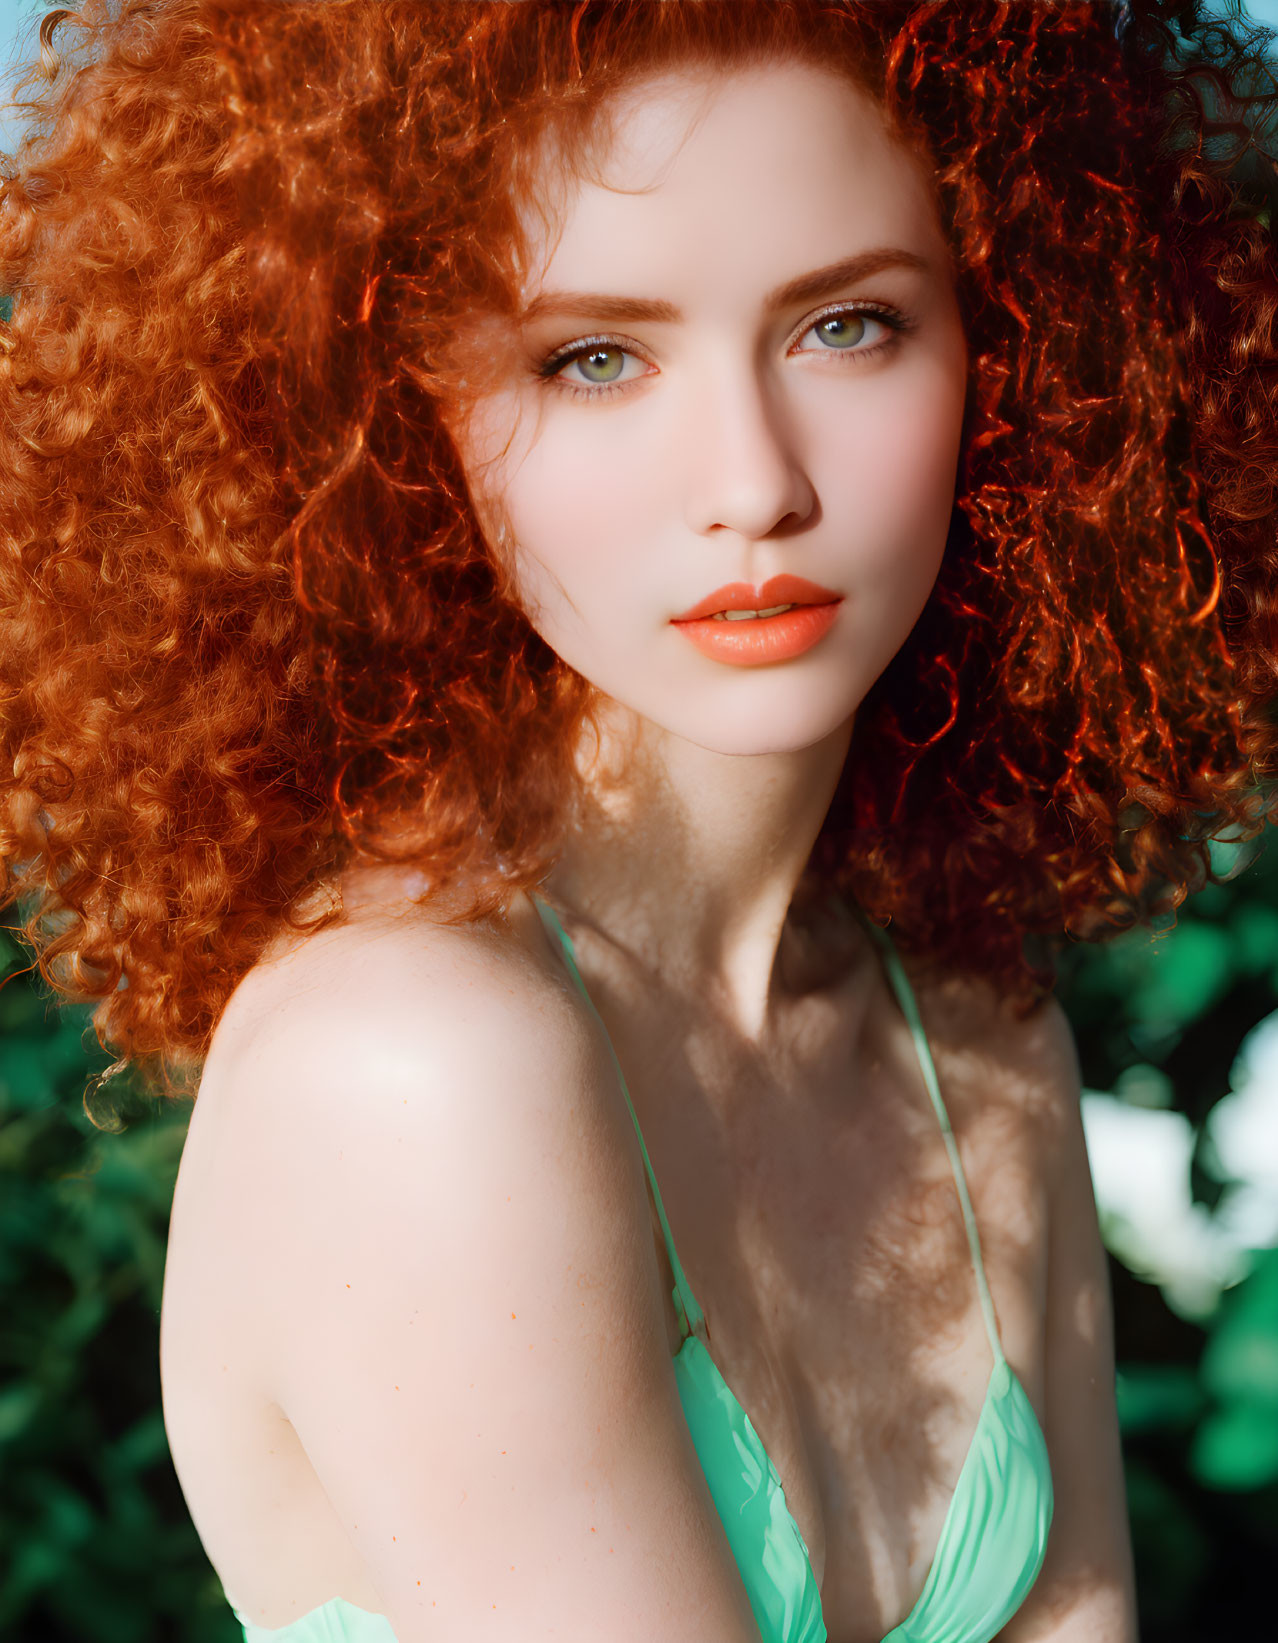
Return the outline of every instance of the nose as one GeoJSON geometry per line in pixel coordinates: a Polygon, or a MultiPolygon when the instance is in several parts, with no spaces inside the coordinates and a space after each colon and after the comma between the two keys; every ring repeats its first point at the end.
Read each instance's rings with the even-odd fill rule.
{"type": "Polygon", "coordinates": [[[791,515],[795,524],[809,517],[816,502],[815,491],[801,461],[777,394],[764,376],[742,362],[722,366],[690,407],[682,457],[687,469],[688,523],[697,534],[708,535],[718,527],[752,540],[766,537],[791,515]]]}

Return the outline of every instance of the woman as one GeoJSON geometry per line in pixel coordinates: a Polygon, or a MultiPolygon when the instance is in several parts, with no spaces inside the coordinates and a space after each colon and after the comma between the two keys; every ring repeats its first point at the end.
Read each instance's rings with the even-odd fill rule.
{"type": "MultiPolygon", "coordinates": [[[[1079,1068],[1051,983],[1053,941],[1126,927],[1205,881],[1211,835],[1259,833],[1275,737],[1261,710],[1273,683],[1272,239],[1258,213],[1271,162],[1184,141],[1210,123],[1161,8],[971,4],[216,4],[87,6],[60,62],[45,20],[45,121],[6,189],[2,273],[17,297],[4,378],[4,859],[46,973],[71,997],[89,997],[120,1065],[197,1096],[174,1203],[161,1338],[166,1427],[193,1519],[251,1643],[607,1636],[707,1643],[1129,1643],[1136,1635],[1105,1270],[1078,1114],[1079,1068]]],[[[1245,96],[1246,43],[1222,33],[1216,95],[1245,96]]]]}

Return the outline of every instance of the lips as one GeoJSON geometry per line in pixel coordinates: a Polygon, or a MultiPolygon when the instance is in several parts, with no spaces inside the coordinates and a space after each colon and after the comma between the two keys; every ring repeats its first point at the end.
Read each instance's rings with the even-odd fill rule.
{"type": "Polygon", "coordinates": [[[670,619],[674,623],[693,621],[713,616],[724,611],[768,609],[781,604],[812,605],[838,602],[843,596],[797,575],[783,574],[768,579],[759,589],[744,583],[734,583],[718,588],[684,612],[670,619]]]}

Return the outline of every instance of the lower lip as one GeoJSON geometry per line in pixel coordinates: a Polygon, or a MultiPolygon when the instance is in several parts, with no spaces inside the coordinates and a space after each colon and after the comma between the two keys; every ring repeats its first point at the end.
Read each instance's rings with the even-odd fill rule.
{"type": "Polygon", "coordinates": [[[736,620],[708,618],[673,623],[702,653],[716,660],[739,666],[753,666],[789,660],[804,653],[815,645],[833,625],[841,599],[829,603],[797,606],[786,612],[771,617],[736,620]]]}

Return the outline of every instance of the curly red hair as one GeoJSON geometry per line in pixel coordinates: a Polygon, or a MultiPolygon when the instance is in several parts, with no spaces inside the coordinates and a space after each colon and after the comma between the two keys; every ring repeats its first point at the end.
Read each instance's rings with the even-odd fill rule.
{"type": "Polygon", "coordinates": [[[972,372],[953,526],[938,584],[916,629],[859,709],[843,777],[804,882],[850,894],[919,958],[989,977],[1025,1011],[1050,986],[1052,940],[1128,927],[1211,877],[1210,837],[1254,838],[1266,822],[1278,734],[1269,712],[1278,679],[1276,350],[1275,163],[1251,135],[1250,102],[1273,112],[1264,31],[1202,20],[1195,5],[811,0],[729,6],[696,0],[487,3],[357,0],[283,6],[222,0],[86,0],[79,13],[48,13],[20,108],[32,124],[0,187],[0,284],[15,300],[0,337],[0,899],[17,900],[45,976],[67,996],[94,1001],[99,1039],[170,1090],[199,1066],[226,998],[284,924],[312,928],[342,916],[323,891],[349,863],[410,860],[462,897],[450,918],[487,917],[550,871],[578,788],[572,754],[594,693],[533,631],[487,541],[450,432],[502,362],[462,346],[468,316],[515,311],[524,250],[515,203],[540,137],[553,134],[569,169],[591,164],[615,89],[639,73],[794,57],[841,70],[878,99],[890,127],[927,157],[954,260],[972,372]]]}

